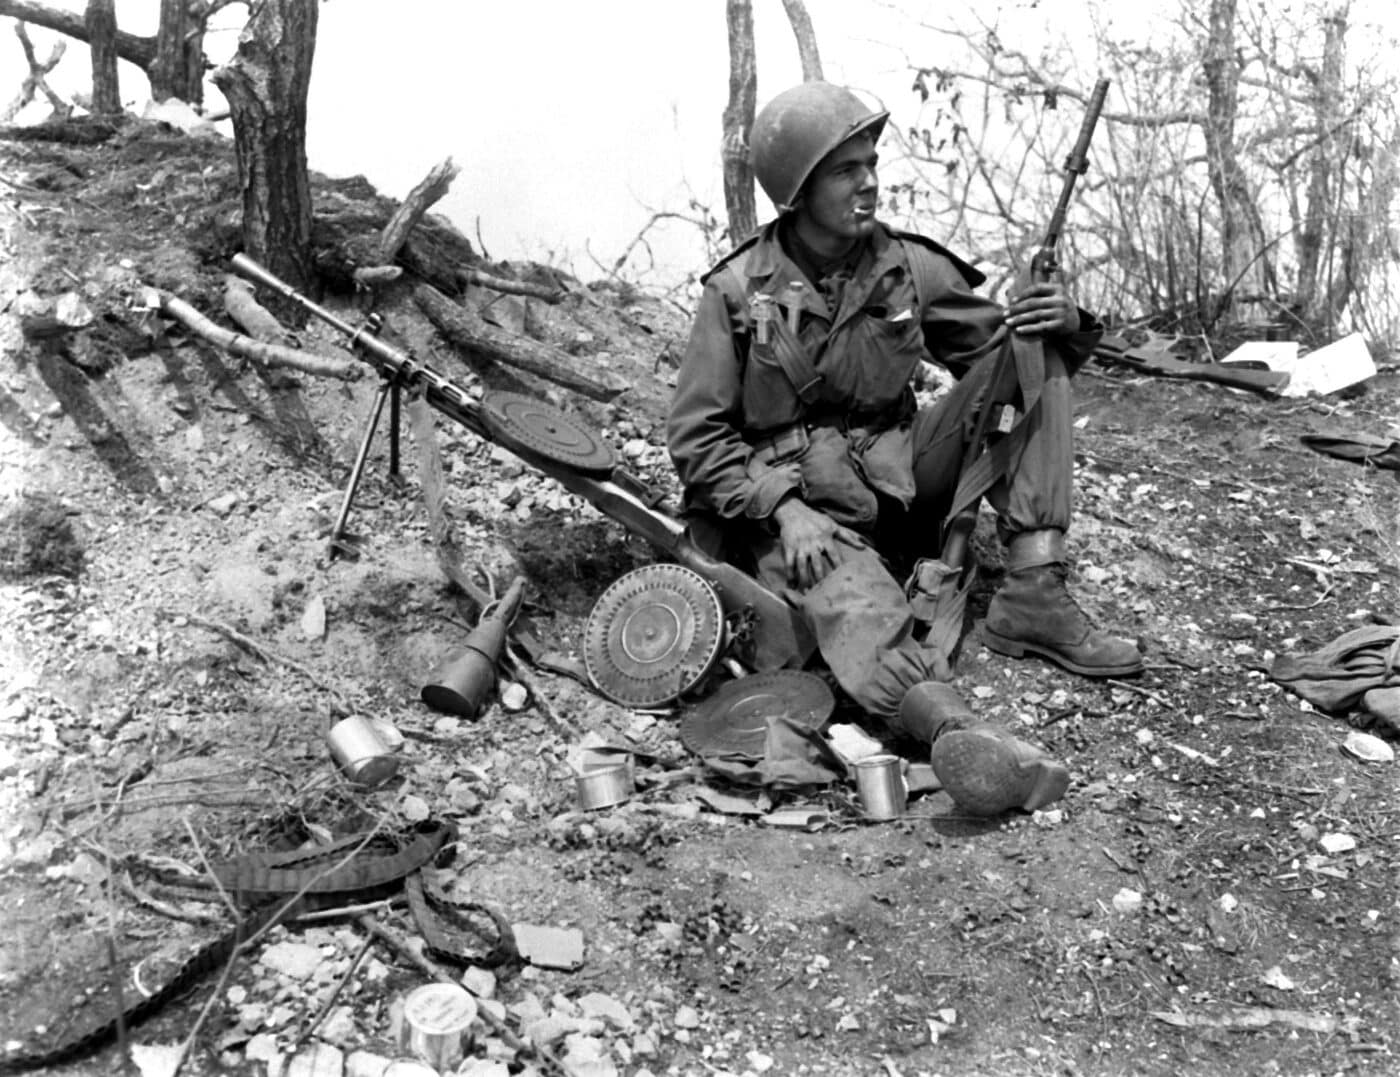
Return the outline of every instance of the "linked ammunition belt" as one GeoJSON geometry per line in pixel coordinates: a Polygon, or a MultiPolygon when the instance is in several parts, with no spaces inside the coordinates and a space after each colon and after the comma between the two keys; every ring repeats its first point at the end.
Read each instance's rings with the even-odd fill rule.
{"type": "MultiPolygon", "coordinates": [[[[509,924],[497,912],[477,903],[453,901],[423,883],[421,868],[450,858],[458,834],[451,824],[435,823],[401,837],[386,835],[352,837],[311,851],[251,855],[211,869],[218,886],[248,911],[229,929],[203,945],[152,984],[139,980],[123,989],[120,1002],[100,990],[82,1006],[74,1020],[47,1043],[30,1046],[0,1056],[0,1073],[37,1069],[93,1051],[114,1037],[119,1026],[137,1024],[232,958],[244,943],[280,921],[292,919],[313,907],[332,907],[348,900],[389,897],[402,886],[428,952],[441,960],[490,967],[512,959],[516,952],[509,924]],[[468,933],[487,942],[480,951],[467,947],[460,937],[468,933]]],[[[208,892],[217,884],[179,876],[179,885],[208,892]]]]}

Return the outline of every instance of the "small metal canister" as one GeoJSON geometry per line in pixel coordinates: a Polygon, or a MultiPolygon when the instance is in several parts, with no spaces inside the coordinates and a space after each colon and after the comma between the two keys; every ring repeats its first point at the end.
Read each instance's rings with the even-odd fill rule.
{"type": "Polygon", "coordinates": [[[390,780],[398,772],[399,760],[385,736],[374,722],[364,717],[353,716],[342,720],[330,729],[327,738],[333,759],[352,783],[368,788],[379,786],[390,780]]]}
{"type": "Polygon", "coordinates": [[[889,754],[880,754],[861,759],[854,764],[857,788],[866,817],[875,820],[886,820],[898,818],[905,813],[907,790],[902,771],[902,760],[897,756],[889,754]]]}
{"type": "Polygon", "coordinates": [[[432,983],[416,989],[405,998],[399,1046],[440,1072],[452,1070],[462,1061],[471,1042],[470,1029],[477,1016],[477,1006],[471,994],[455,983],[432,983]]]}
{"type": "Polygon", "coordinates": [[[629,799],[633,793],[634,785],[630,766],[626,762],[588,770],[575,777],[579,809],[587,811],[613,806],[629,799]]]}

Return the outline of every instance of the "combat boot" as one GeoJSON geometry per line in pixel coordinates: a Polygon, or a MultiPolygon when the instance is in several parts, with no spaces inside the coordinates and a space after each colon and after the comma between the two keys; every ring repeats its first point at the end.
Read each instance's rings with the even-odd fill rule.
{"type": "Polygon", "coordinates": [[[1057,530],[1042,530],[1015,535],[1010,540],[1006,579],[990,602],[985,623],[984,639],[989,649],[1018,659],[1029,652],[1049,659],[1077,674],[1094,677],[1120,677],[1142,672],[1142,656],[1134,644],[1097,629],[1067,591],[1063,533],[1057,530]]]}
{"type": "Polygon", "coordinates": [[[905,695],[896,720],[902,731],[931,742],[930,763],[942,786],[960,808],[973,815],[988,816],[1018,808],[1029,812],[1061,798],[1070,782],[1067,769],[1038,748],[978,719],[950,685],[939,682],[923,682],[912,687],[905,695]]]}

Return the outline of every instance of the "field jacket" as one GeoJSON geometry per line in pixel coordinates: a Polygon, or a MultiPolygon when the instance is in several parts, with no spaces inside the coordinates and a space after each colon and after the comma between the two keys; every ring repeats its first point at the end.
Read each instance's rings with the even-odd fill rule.
{"type": "MultiPolygon", "coordinates": [[[[984,279],[980,273],[930,239],[877,226],[847,278],[839,282],[809,282],[781,246],[775,220],[708,273],[678,380],[668,427],[668,447],[685,490],[688,509],[716,514],[724,520],[765,520],[789,491],[843,523],[861,527],[875,519],[875,490],[907,505],[913,494],[910,424],[914,409],[911,380],[921,360],[938,362],[959,377],[998,345],[1005,312],[999,304],[972,291],[984,279]],[[779,336],[793,342],[779,324],[756,332],[754,296],[771,296],[777,320],[785,324],[792,305],[801,311],[796,345],[808,377],[793,378],[792,363],[783,364],[779,336]],[[787,301],[792,280],[806,283],[796,303],[787,301]]],[[[1082,362],[1100,333],[1095,323],[1092,331],[1067,335],[1063,344],[1082,362]]]]}

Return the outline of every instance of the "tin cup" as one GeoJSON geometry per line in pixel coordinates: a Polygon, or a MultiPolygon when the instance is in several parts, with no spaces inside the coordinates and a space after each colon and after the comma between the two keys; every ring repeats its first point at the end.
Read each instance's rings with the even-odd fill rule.
{"type": "Polygon", "coordinates": [[[576,787],[578,803],[581,810],[587,811],[610,807],[627,801],[633,793],[633,781],[630,766],[626,763],[619,763],[588,770],[576,776],[576,787]]]}
{"type": "Polygon", "coordinates": [[[459,985],[445,982],[425,985],[414,990],[405,997],[399,1047],[440,1072],[453,1070],[463,1059],[471,1043],[471,1027],[477,1016],[477,1005],[471,994],[459,985]]]}
{"type": "Polygon", "coordinates": [[[862,759],[854,763],[857,789],[865,817],[876,820],[887,820],[901,817],[905,812],[907,792],[902,772],[902,761],[900,757],[889,754],[879,754],[862,759]]]}
{"type": "Polygon", "coordinates": [[[385,736],[371,720],[357,715],[341,720],[329,730],[327,738],[332,757],[351,782],[362,787],[371,788],[384,784],[397,773],[399,762],[385,736]]]}

